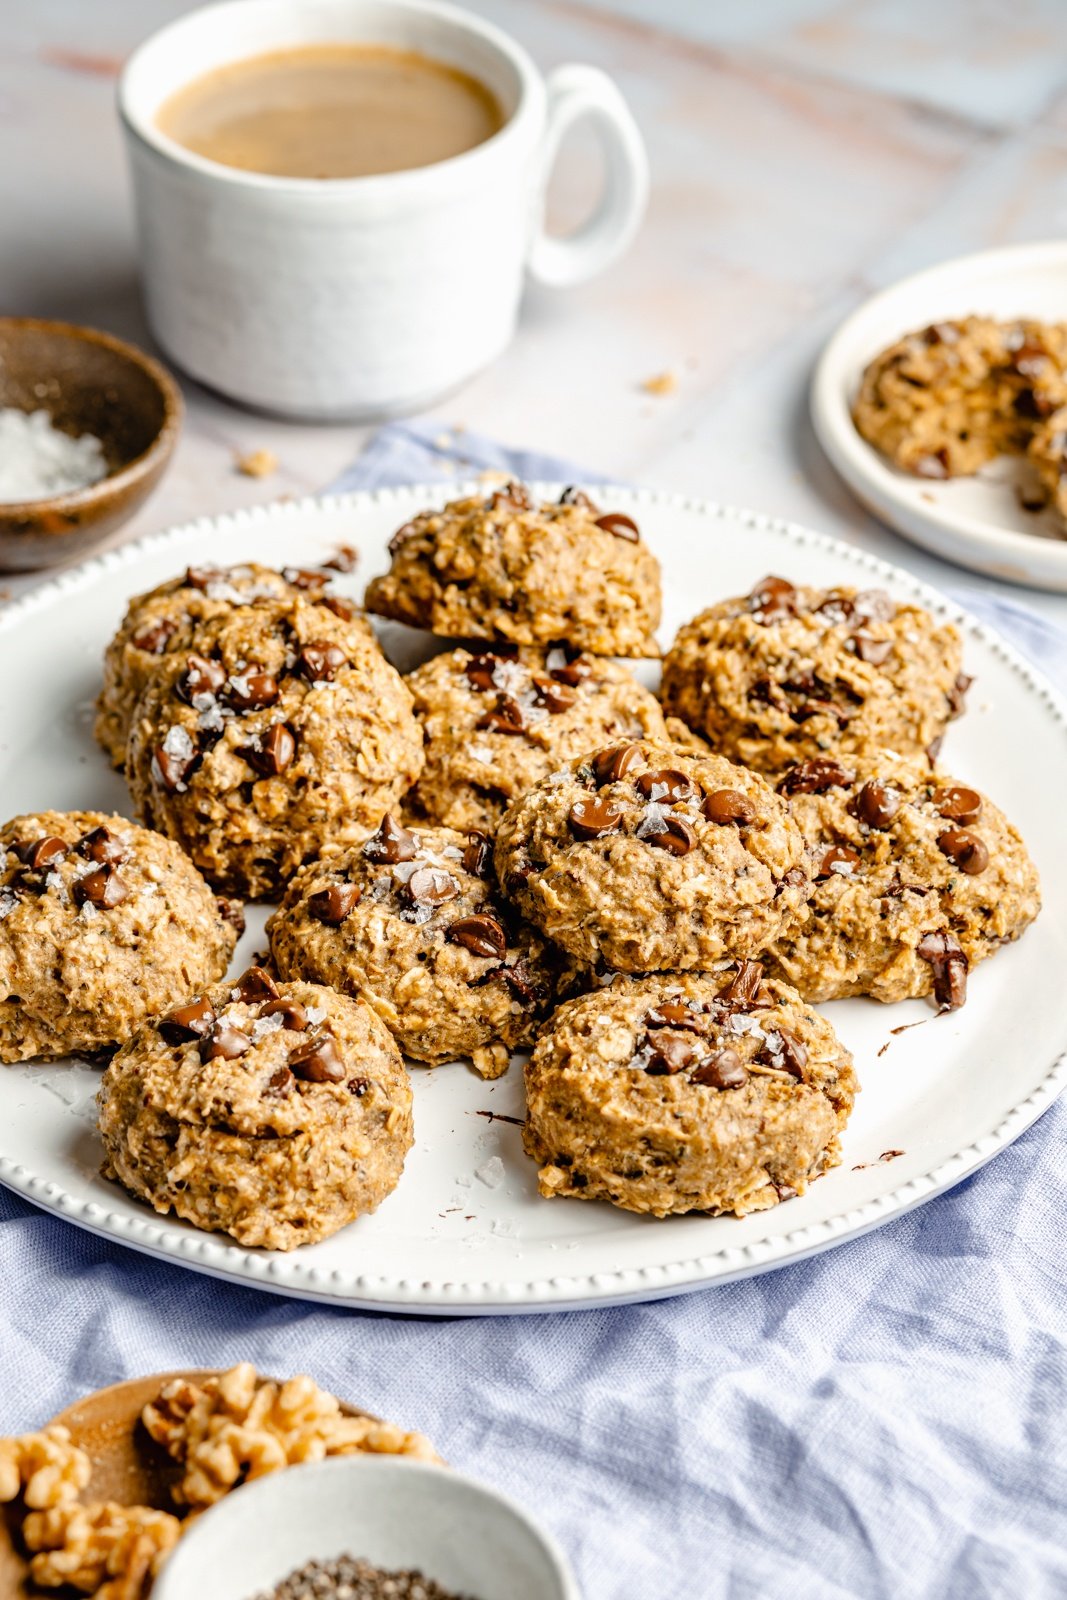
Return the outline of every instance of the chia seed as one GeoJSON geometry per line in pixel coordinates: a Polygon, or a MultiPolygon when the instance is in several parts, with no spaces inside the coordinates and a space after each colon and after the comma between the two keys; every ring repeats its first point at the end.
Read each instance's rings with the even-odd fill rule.
{"type": "Polygon", "coordinates": [[[273,1590],[256,1595],[255,1600],[473,1600],[445,1588],[416,1570],[386,1571],[348,1554],[329,1560],[311,1560],[287,1576],[273,1590]]]}

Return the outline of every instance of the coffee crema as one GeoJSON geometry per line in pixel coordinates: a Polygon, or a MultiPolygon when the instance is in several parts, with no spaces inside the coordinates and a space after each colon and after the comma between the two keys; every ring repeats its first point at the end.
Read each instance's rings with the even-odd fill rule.
{"type": "Polygon", "coordinates": [[[294,48],[236,61],[197,78],[168,98],[155,118],[158,129],[192,152],[226,166],[273,176],[312,179],[341,179],[387,173],[431,165],[476,147],[500,130],[505,119],[497,99],[485,85],[458,69],[415,52],[374,45],[332,44],[294,48]]]}

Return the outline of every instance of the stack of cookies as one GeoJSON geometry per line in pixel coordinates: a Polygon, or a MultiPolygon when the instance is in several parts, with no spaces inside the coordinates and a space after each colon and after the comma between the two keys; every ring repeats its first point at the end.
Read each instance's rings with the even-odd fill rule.
{"type": "Polygon", "coordinates": [[[514,484],[417,516],[394,535],[390,570],[367,586],[367,609],[448,641],[445,649],[403,679],[384,657],[366,618],[317,572],[196,569],[133,601],[106,657],[97,737],[126,775],[141,824],[79,814],[19,818],[0,834],[0,1047],[0,1060],[120,1045],[103,1078],[99,1119],[108,1173],[154,1206],[253,1244],[285,1249],[323,1237],[376,1205],[398,1182],[413,1130],[407,1060],[432,1065],[465,1057],[487,1078],[506,1071],[514,1050],[528,1050],[525,1143],[544,1195],[604,1199],[636,1212],[748,1213],[788,1199],[839,1159],[839,1139],[858,1088],[850,1054],[811,1004],[853,994],[888,1000],[931,994],[941,1009],[963,1004],[968,969],[1024,930],[1040,905],[1036,875],[1018,835],[989,799],[936,769],[938,745],[967,688],[956,629],[879,591],[813,590],[773,577],[687,623],[666,656],[658,698],[619,659],[658,655],[660,569],[633,519],[572,490],[548,505],[514,484]],[[279,901],[267,925],[271,956],[234,983],[220,982],[232,955],[241,897],[279,901]]]}

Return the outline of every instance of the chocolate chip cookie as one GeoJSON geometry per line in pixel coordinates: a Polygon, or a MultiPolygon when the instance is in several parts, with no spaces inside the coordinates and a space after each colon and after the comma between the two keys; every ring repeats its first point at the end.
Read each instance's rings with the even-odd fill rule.
{"type": "Polygon", "coordinates": [[[785,804],[762,778],[710,752],[704,756],[666,744],[636,741],[605,748],[551,773],[507,810],[496,838],[495,859],[501,884],[528,920],[582,963],[632,972],[706,969],[724,958],[753,956],[774,939],[805,903],[809,889],[801,835],[785,804]]]}
{"type": "Polygon", "coordinates": [[[568,643],[574,650],[609,656],[659,656],[654,634],[661,614],[660,565],[642,540],[636,522],[625,513],[603,511],[579,491],[567,490],[558,504],[535,502],[523,485],[513,483],[490,493],[453,502],[441,511],[424,511],[396,532],[391,543],[392,564],[389,572],[368,584],[365,601],[368,610],[449,638],[533,644],[568,643]]]}
{"type": "Polygon", "coordinates": [[[406,800],[407,814],[464,829],[493,830],[507,805],[565,760],[611,742],[649,737],[662,740],[666,734],[660,703],[625,668],[609,660],[562,649],[503,646],[477,653],[462,648],[431,659],[407,677],[426,743],[423,775],[406,800]]]}
{"type": "Polygon", "coordinates": [[[219,901],[177,845],[120,817],[93,812],[47,812],[17,817],[0,828],[0,1062],[90,1052],[125,1041],[146,1017],[192,987],[216,981],[227,969],[243,921],[239,905],[219,901]]]}
{"type": "Polygon", "coordinates": [[[529,1044],[565,980],[573,982],[574,966],[504,905],[497,894],[486,836],[434,827],[405,828],[388,815],[377,833],[361,847],[328,855],[300,871],[268,925],[272,956],[282,976],[324,982],[370,1002],[407,1055],[430,1064],[468,1055],[481,1075],[494,1078],[506,1070],[511,1050],[529,1044]]]}
{"type": "Polygon", "coordinates": [[[255,898],[276,894],[300,865],[317,855],[327,841],[341,846],[367,837],[420,773],[423,742],[407,687],[360,624],[335,615],[325,604],[300,595],[247,607],[199,626],[190,651],[168,658],[139,701],[131,730],[127,773],[138,814],[180,843],[208,879],[223,889],[255,898]]]}
{"type": "Polygon", "coordinates": [[[660,975],[637,980],[617,977],[608,987],[562,1004],[546,1027],[526,1068],[527,1116],[523,1132],[524,1149],[538,1164],[541,1195],[607,1200],[623,1209],[660,1216],[693,1211],[745,1215],[791,1198],[840,1159],[839,1140],[858,1090],[850,1053],[839,1043],[830,1024],[811,1010],[789,986],[764,977],[759,963],[748,961],[713,974],[660,975]]]}
{"type": "MultiPolygon", "coordinates": [[[[222,568],[202,566],[188,568],[184,573],[129,601],[123,621],[105,652],[103,685],[97,704],[95,735],[117,769],[124,767],[130,724],[135,704],[166,656],[189,649],[197,625],[262,600],[288,599],[299,593],[319,599],[353,622],[361,615],[353,602],[341,596],[326,596],[329,574],[290,567],[281,572],[254,562],[222,568]]],[[[369,623],[360,622],[369,637],[369,623]]]]}
{"type": "Polygon", "coordinates": [[[926,760],[882,752],[860,758],[809,760],[789,770],[779,784],[808,843],[808,869],[815,882],[806,920],[785,931],[767,953],[768,969],[795,986],[808,1001],[822,1001],[858,994],[886,1002],[932,994],[940,1007],[954,1008],[964,1004],[968,969],[1023,933],[1040,908],[1038,874],[1016,829],[987,797],[943,772],[931,772],[926,760]]]}
{"type": "Polygon", "coordinates": [[[999,454],[1027,452],[1038,425],[1067,402],[1067,326],[1028,320],[1001,322],[985,317],[972,316],[937,323],[907,335],[876,356],[866,369],[852,417],[861,435],[902,470],[927,478],[940,479],[975,473],[999,454]]]}
{"type": "Polygon", "coordinates": [[[877,747],[893,748],[907,754],[936,749],[949,720],[960,713],[969,681],[961,672],[962,648],[958,631],[952,623],[939,623],[921,605],[895,601],[883,590],[814,589],[769,576],[746,596],[725,600],[706,610],[680,630],[664,661],[661,695],[665,708],[708,739],[715,750],[743,765],[774,776],[801,760],[877,747]]]}
{"type": "Polygon", "coordinates": [[[284,1251],[325,1238],[376,1207],[396,1186],[413,1137],[411,1085],[393,1039],[368,1005],[314,984],[277,982],[261,968],[252,968],[236,982],[192,994],[140,1029],[107,1067],[98,1096],[98,1123],[106,1154],[103,1172],[162,1214],[169,1211],[205,1230],[229,1232],[240,1244],[284,1251]]]}

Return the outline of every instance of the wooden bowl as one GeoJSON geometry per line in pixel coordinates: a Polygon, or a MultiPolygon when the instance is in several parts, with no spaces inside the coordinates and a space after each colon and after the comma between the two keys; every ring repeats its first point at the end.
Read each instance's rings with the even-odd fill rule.
{"type": "Polygon", "coordinates": [[[91,433],[100,439],[109,468],[108,475],[95,484],[59,495],[22,502],[0,501],[0,570],[13,571],[45,567],[79,557],[99,544],[137,510],[160,479],[172,455],[180,430],[183,405],[176,382],[159,363],[128,343],[104,332],[65,323],[27,318],[0,318],[0,408],[47,409],[57,428],[73,435],[91,433]]]}
{"type": "MultiPolygon", "coordinates": [[[[144,1406],[175,1378],[198,1382],[219,1374],[217,1369],[160,1373],[125,1381],[87,1395],[50,1420],[68,1427],[74,1443],[89,1453],[93,1466],[90,1484],[80,1497],[83,1501],[112,1500],[124,1505],[146,1505],[174,1512],[169,1490],[181,1472],[164,1450],[153,1441],[139,1421],[144,1406]]],[[[0,1600],[41,1600],[46,1592],[28,1583],[29,1564],[22,1551],[19,1529],[24,1513],[20,1502],[0,1508],[0,1546],[0,1600]]],[[[369,1415],[342,1400],[341,1411],[348,1416],[369,1415]]]]}

